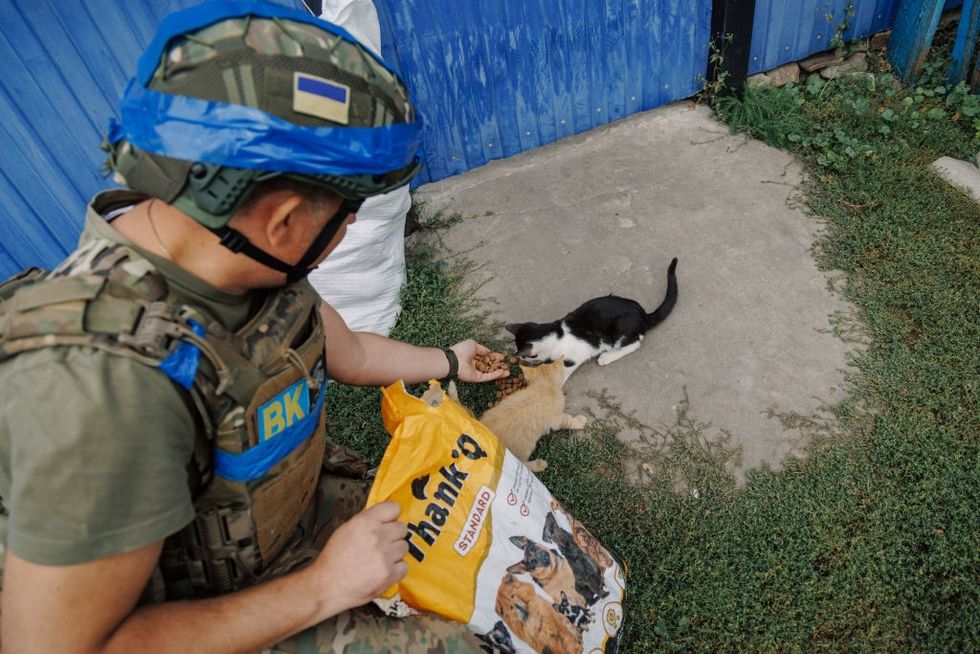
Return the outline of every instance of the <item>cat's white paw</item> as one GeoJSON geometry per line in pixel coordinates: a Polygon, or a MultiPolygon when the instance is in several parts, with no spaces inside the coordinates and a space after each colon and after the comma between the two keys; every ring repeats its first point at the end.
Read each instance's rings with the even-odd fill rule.
{"type": "Polygon", "coordinates": [[[642,336],[640,339],[630,344],[620,348],[607,351],[600,354],[597,361],[599,366],[604,366],[620,359],[637,350],[642,344],[642,336]]]}
{"type": "Polygon", "coordinates": [[[533,472],[538,473],[543,471],[547,469],[548,465],[546,461],[542,459],[537,459],[532,461],[528,461],[526,464],[527,469],[533,472]]]}
{"type": "Polygon", "coordinates": [[[578,415],[569,422],[569,429],[578,430],[584,429],[587,423],[587,417],[583,415],[578,415]]]}

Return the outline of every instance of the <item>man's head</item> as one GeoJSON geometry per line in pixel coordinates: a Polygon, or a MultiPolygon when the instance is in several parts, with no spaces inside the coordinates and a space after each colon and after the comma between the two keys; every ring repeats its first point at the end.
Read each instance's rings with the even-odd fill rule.
{"type": "MultiPolygon", "coordinates": [[[[140,62],[138,73],[129,85],[121,105],[121,122],[109,126],[110,165],[125,185],[161,199],[220,236],[222,244],[294,279],[304,276],[340,232],[362,199],[406,185],[418,169],[419,126],[403,83],[382,62],[341,29],[298,12],[258,0],[214,1],[167,16],[140,62]],[[295,208],[318,224],[325,208],[333,211],[309,239],[307,248],[297,260],[269,254],[251,231],[247,237],[236,226],[267,207],[264,198],[290,198],[290,191],[311,202],[295,208]]],[[[299,214],[291,216],[293,228],[299,214]]]]}

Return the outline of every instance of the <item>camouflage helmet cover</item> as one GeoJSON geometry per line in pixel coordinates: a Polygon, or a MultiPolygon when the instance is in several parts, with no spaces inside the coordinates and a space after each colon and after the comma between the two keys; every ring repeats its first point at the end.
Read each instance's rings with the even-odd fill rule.
{"type": "Polygon", "coordinates": [[[418,169],[418,123],[404,84],[383,62],[340,27],[258,0],[208,4],[229,6],[223,17],[195,29],[166,36],[158,58],[151,58],[153,46],[145,53],[137,78],[131,81],[123,102],[123,123],[110,126],[110,165],[128,186],[168,201],[212,229],[224,226],[256,182],[282,175],[326,187],[346,199],[357,200],[389,191],[409,182],[418,169]],[[258,137],[242,146],[243,129],[236,129],[236,123],[257,122],[254,134],[278,130],[282,139],[259,143],[258,137]],[[186,114],[196,111],[205,116],[189,129],[186,114]],[[160,124],[177,124],[168,137],[159,138],[160,124]],[[168,116],[152,113],[167,103],[168,116]],[[220,122],[222,133],[213,131],[220,122]],[[191,103],[191,109],[176,104],[191,103]]]}

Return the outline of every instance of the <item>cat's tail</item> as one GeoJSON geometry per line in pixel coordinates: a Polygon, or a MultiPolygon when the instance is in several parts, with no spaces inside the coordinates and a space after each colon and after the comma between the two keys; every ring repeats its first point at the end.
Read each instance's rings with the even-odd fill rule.
{"type": "Polygon", "coordinates": [[[647,314],[646,328],[649,330],[664,320],[671,312],[676,302],[678,290],[675,271],[678,262],[677,258],[673,258],[668,269],[668,286],[666,295],[663,301],[655,311],[647,314]]]}

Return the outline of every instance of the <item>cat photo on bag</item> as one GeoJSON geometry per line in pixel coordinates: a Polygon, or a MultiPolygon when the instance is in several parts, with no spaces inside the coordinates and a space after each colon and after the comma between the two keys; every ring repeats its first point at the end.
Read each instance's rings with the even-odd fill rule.
{"type": "Polygon", "coordinates": [[[529,363],[551,362],[564,357],[564,382],[581,365],[594,358],[598,358],[598,365],[605,366],[639,349],[647,332],[662,322],[672,311],[677,299],[676,265],[678,260],[674,257],[668,268],[668,288],[662,303],[653,312],[647,313],[641,304],[634,300],[612,295],[591,299],[560,319],[547,323],[526,322],[509,324],[504,327],[514,336],[518,355],[529,363]]]}

